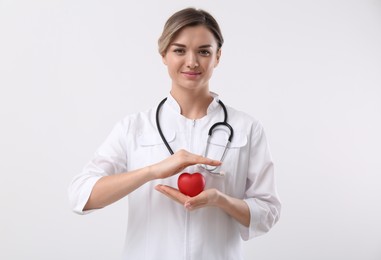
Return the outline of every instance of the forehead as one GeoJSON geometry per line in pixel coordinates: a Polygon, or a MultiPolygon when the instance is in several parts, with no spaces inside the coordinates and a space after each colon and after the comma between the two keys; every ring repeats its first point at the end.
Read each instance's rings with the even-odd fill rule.
{"type": "Polygon", "coordinates": [[[214,36],[210,30],[206,27],[202,25],[197,25],[199,26],[188,26],[182,29],[178,32],[174,38],[171,43],[179,43],[187,45],[193,45],[191,44],[199,45],[203,45],[208,44],[213,46],[217,46],[217,42],[214,36]]]}

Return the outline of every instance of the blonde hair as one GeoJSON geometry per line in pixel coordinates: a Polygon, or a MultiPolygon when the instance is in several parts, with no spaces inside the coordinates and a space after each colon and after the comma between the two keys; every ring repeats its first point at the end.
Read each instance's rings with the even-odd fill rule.
{"type": "Polygon", "coordinates": [[[164,56],[169,46],[178,33],[184,28],[188,26],[193,26],[202,25],[209,29],[214,36],[216,40],[218,45],[219,50],[222,46],[224,41],[218,24],[216,20],[209,13],[205,11],[200,9],[190,8],[186,8],[175,13],[168,19],[164,26],[163,32],[158,41],[159,53],[164,56]]]}

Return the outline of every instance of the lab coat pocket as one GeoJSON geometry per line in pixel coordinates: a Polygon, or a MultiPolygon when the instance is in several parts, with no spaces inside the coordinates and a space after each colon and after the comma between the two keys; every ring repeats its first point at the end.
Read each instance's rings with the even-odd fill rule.
{"type": "MultiPolygon", "coordinates": [[[[144,161],[144,165],[155,163],[164,159],[171,155],[168,150],[163,141],[158,133],[143,133],[138,136],[136,140],[138,145],[137,146],[137,150],[134,154],[135,160],[140,161],[144,161]]],[[[167,131],[165,137],[168,143],[173,147],[173,144],[176,139],[176,132],[167,131]]]]}
{"type": "Polygon", "coordinates": [[[206,156],[212,159],[221,160],[225,152],[225,157],[224,162],[233,159],[235,153],[239,152],[242,147],[246,146],[247,142],[247,136],[243,133],[239,133],[239,132],[234,135],[232,140],[229,145],[228,140],[229,136],[223,132],[216,132],[210,137],[208,145],[209,146],[206,150],[206,156]]]}
{"type": "MultiPolygon", "coordinates": [[[[138,136],[138,143],[143,147],[149,147],[157,145],[164,145],[164,143],[159,134],[157,133],[142,133],[142,134],[138,136]]],[[[175,140],[176,134],[175,132],[167,132],[165,138],[166,138],[168,143],[172,142],[175,140]]]]}

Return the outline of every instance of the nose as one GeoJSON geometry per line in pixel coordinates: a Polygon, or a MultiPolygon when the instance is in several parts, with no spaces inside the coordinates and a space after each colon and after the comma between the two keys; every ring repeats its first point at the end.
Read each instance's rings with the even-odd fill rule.
{"type": "Polygon", "coordinates": [[[186,59],[186,64],[187,68],[192,69],[194,69],[198,67],[199,66],[198,62],[197,55],[193,54],[195,53],[188,52],[186,59]]]}

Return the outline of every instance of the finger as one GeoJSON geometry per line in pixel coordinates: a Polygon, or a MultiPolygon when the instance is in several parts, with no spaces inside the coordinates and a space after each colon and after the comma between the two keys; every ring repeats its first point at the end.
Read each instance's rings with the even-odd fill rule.
{"type": "Polygon", "coordinates": [[[195,163],[202,164],[213,166],[219,166],[223,163],[220,161],[211,159],[206,157],[200,156],[197,157],[197,162],[195,163]]]}
{"type": "Polygon", "coordinates": [[[163,189],[163,185],[159,185],[155,186],[155,189],[163,194],[169,198],[178,202],[181,203],[180,201],[176,199],[177,198],[173,196],[169,193],[167,191],[164,187],[163,189]]]}
{"type": "Polygon", "coordinates": [[[156,190],[162,193],[168,197],[182,204],[184,204],[186,200],[188,200],[189,197],[183,194],[178,190],[172,187],[165,185],[158,185],[154,187],[156,190]]]}
{"type": "Polygon", "coordinates": [[[201,164],[203,164],[213,166],[218,166],[222,164],[222,162],[217,160],[215,160],[205,157],[204,156],[191,153],[185,150],[181,150],[177,152],[176,153],[176,157],[177,155],[183,163],[181,165],[181,169],[183,169],[190,165],[201,164]]]}

